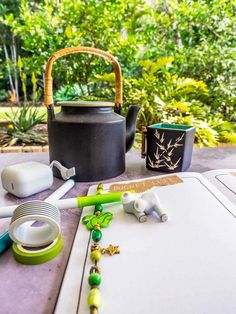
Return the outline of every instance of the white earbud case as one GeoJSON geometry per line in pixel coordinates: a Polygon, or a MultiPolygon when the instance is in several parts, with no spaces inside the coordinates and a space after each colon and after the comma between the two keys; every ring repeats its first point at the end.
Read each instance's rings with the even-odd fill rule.
{"type": "Polygon", "coordinates": [[[37,162],[32,161],[30,162],[21,163],[6,167],[1,173],[1,177],[2,185],[5,190],[18,197],[23,198],[29,196],[47,189],[51,187],[53,183],[53,176],[52,169],[47,165],[37,162]]]}

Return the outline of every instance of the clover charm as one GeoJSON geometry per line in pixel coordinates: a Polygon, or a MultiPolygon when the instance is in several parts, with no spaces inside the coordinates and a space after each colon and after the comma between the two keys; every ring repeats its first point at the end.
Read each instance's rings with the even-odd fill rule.
{"type": "Polygon", "coordinates": [[[109,224],[112,218],[113,218],[113,214],[110,212],[104,212],[106,213],[102,213],[97,216],[98,215],[87,215],[83,217],[82,222],[86,225],[87,229],[92,230],[93,230],[96,225],[98,225],[102,228],[109,226],[109,224]]]}

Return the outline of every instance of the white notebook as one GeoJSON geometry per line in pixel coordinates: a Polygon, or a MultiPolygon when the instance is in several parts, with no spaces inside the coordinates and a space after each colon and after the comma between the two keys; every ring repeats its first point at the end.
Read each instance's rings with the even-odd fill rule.
{"type": "MultiPolygon", "coordinates": [[[[167,222],[161,223],[156,215],[149,215],[146,223],[139,223],[135,216],[124,213],[121,204],[111,205],[106,205],[104,210],[112,212],[114,216],[108,228],[102,229],[103,237],[100,245],[105,248],[111,244],[120,246],[120,254],[112,256],[103,256],[99,264],[101,271],[102,282],[100,288],[102,299],[102,305],[99,310],[99,314],[193,314],[236,314],[236,206],[236,178],[234,169],[223,170],[211,171],[204,174],[192,173],[181,173],[175,174],[184,182],[176,184],[157,187],[159,198],[169,217],[167,222]]],[[[87,297],[89,290],[88,280],[89,270],[92,264],[89,257],[91,242],[91,234],[80,221],[74,241],[55,311],[57,313],[75,313],[84,314],[89,313],[87,302],[87,297]]],[[[92,214],[94,210],[93,206],[84,208],[83,215],[92,214]]],[[[96,185],[89,188],[88,194],[96,194],[96,185]]],[[[104,189],[109,190],[109,184],[104,184],[104,189]]],[[[171,175],[157,177],[162,178],[171,175]]]]}

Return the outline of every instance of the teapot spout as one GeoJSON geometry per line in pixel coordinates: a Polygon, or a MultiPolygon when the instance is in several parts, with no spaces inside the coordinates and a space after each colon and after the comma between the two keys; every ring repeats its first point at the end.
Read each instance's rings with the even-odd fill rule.
{"type": "Polygon", "coordinates": [[[126,119],[126,152],[128,152],[132,146],[134,141],[136,128],[136,122],[138,113],[140,109],[140,107],[135,105],[129,107],[126,119]]]}

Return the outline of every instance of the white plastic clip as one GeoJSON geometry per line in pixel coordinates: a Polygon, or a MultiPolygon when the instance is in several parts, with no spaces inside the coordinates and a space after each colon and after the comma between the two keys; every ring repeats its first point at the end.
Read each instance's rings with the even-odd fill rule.
{"type": "Polygon", "coordinates": [[[50,166],[52,169],[54,165],[60,172],[61,176],[64,179],[62,180],[67,180],[75,175],[75,167],[73,167],[69,169],[65,167],[59,162],[55,160],[51,162],[50,166]]]}

